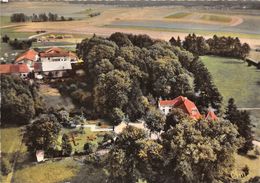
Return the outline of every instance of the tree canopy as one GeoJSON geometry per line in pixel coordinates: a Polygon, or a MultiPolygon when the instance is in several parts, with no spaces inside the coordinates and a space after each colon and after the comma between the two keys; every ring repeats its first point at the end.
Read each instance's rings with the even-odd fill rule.
{"type": "Polygon", "coordinates": [[[1,111],[1,120],[3,124],[8,124],[12,123],[21,124],[26,124],[34,117],[44,110],[44,104],[42,99],[38,92],[37,86],[26,81],[17,76],[13,76],[3,75],[1,78],[1,95],[2,100],[1,111]]]}
{"type": "MultiPolygon", "coordinates": [[[[129,182],[127,183],[137,182],[137,180],[144,180],[150,183],[159,183],[178,182],[182,183],[207,182],[230,182],[235,181],[230,175],[234,167],[234,159],[233,155],[241,145],[242,139],[237,137],[238,133],[235,126],[228,121],[221,119],[217,123],[204,120],[195,121],[180,114],[178,121],[170,122],[173,118],[168,118],[168,123],[175,124],[163,132],[160,136],[159,140],[155,141],[147,138],[143,130],[130,126],[126,127],[124,131],[118,137],[114,144],[114,146],[110,152],[108,168],[109,174],[109,182],[129,182]]],[[[179,116],[173,111],[173,115],[179,116]]]]}
{"type": "Polygon", "coordinates": [[[213,83],[209,73],[204,65],[189,52],[177,46],[172,45],[168,42],[160,40],[154,40],[146,35],[137,35],[118,33],[114,33],[108,38],[99,37],[94,35],[92,38],[83,40],[77,47],[77,53],[84,61],[88,87],[87,92],[91,93],[93,98],[92,103],[93,113],[100,117],[111,118],[110,113],[116,108],[120,109],[131,121],[144,117],[148,109],[149,105],[160,97],[167,99],[177,97],[183,95],[195,100],[195,103],[199,103],[204,110],[210,106],[219,110],[222,101],[222,97],[213,83]],[[194,90],[201,93],[201,97],[195,97],[194,90]],[[195,68],[198,64],[201,68],[195,68]]]}

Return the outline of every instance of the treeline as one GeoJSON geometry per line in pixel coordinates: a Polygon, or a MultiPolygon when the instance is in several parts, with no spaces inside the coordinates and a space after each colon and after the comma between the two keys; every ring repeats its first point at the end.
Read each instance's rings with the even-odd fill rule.
{"type": "Polygon", "coordinates": [[[32,16],[28,16],[23,13],[14,13],[10,18],[11,22],[25,22],[30,21],[35,22],[39,22],[56,21],[72,21],[73,19],[72,17],[66,18],[63,16],[59,16],[58,14],[54,14],[49,12],[48,14],[44,13],[38,14],[33,14],[32,16]]]}
{"type": "Polygon", "coordinates": [[[246,43],[242,44],[239,38],[226,37],[224,36],[219,37],[215,35],[214,34],[213,38],[205,39],[204,37],[195,35],[196,34],[188,34],[182,42],[179,37],[176,40],[173,36],[170,40],[170,43],[175,46],[183,47],[185,49],[197,55],[213,55],[229,57],[233,57],[241,59],[245,59],[248,55],[250,50],[250,46],[246,43]]]}
{"type": "Polygon", "coordinates": [[[94,117],[109,118],[113,122],[121,120],[113,120],[116,118],[126,118],[132,121],[144,117],[150,106],[156,106],[159,98],[169,99],[174,98],[180,95],[186,96],[195,101],[196,104],[199,104],[199,108],[205,111],[210,105],[218,110],[220,109],[222,98],[216,87],[213,83],[209,73],[203,63],[189,52],[172,45],[165,41],[152,39],[146,35],[137,35],[118,33],[114,33],[109,38],[105,38],[94,36],[92,38],[83,40],[77,47],[77,53],[84,60],[85,66],[85,71],[87,76],[87,81],[81,81],[87,83],[87,90],[79,85],[75,87],[60,86],[63,91],[67,90],[74,98],[78,98],[76,103],[85,108],[88,115],[94,117]],[[207,82],[201,82],[201,78],[208,79],[207,82]]]}
{"type": "Polygon", "coordinates": [[[37,41],[37,39],[36,38],[32,39],[29,39],[19,40],[16,38],[12,40],[13,39],[11,39],[6,35],[2,37],[2,42],[5,43],[9,43],[10,46],[14,49],[25,49],[23,50],[30,48],[32,45],[32,43],[37,41]]]}
{"type": "Polygon", "coordinates": [[[13,49],[19,49],[17,50],[21,49],[24,50],[28,49],[33,45],[31,44],[37,40],[33,39],[19,40],[15,38],[14,40],[9,40],[9,43],[11,47],[12,45],[13,49]]]}

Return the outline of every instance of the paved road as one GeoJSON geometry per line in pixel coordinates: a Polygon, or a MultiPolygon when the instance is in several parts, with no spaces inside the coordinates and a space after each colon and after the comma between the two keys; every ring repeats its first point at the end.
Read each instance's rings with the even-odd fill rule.
{"type": "Polygon", "coordinates": [[[260,110],[260,108],[238,108],[238,110],[260,110]]]}

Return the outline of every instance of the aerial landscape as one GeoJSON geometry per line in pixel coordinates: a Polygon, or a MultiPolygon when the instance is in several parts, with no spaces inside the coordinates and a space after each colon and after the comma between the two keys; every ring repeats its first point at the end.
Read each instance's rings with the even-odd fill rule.
{"type": "Polygon", "coordinates": [[[0,182],[9,183],[171,183],[260,183],[260,1],[196,0],[192,1],[178,0],[59,0],[55,1],[41,0],[1,0],[0,9],[1,45],[0,49],[1,105],[0,149],[1,167],[0,182]]]}

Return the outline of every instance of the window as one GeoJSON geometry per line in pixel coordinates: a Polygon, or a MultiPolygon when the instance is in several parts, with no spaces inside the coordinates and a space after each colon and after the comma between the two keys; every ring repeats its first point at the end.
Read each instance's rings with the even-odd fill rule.
{"type": "Polygon", "coordinates": [[[165,109],[162,109],[163,112],[165,112],[165,109]]]}

